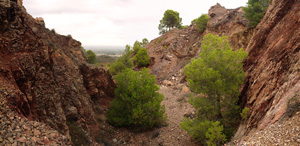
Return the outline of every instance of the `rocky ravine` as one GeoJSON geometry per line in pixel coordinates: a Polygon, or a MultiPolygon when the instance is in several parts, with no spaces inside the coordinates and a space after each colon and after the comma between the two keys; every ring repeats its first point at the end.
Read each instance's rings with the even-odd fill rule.
{"type": "MultiPolygon", "coordinates": [[[[286,110],[295,112],[299,111],[299,102],[295,102],[291,106],[287,103],[292,99],[300,99],[300,67],[299,63],[300,57],[300,8],[299,0],[271,0],[269,9],[259,25],[254,29],[247,28],[247,22],[243,16],[244,11],[240,8],[228,10],[218,4],[212,7],[209,11],[210,20],[207,25],[207,28],[203,34],[198,33],[194,25],[192,25],[182,30],[174,29],[150,42],[146,47],[152,59],[152,63],[150,67],[152,73],[158,77],[158,82],[174,85],[184,82],[183,67],[188,64],[191,58],[197,57],[201,50],[200,45],[203,36],[208,33],[228,36],[229,43],[233,49],[243,48],[249,53],[249,57],[244,63],[244,69],[246,73],[245,83],[241,88],[240,103],[242,107],[248,107],[250,110],[250,118],[242,122],[236,134],[235,139],[241,139],[243,136],[246,141],[252,138],[263,136],[263,134],[258,131],[266,129],[273,129],[269,127],[275,124],[279,125],[278,120],[282,119],[281,123],[285,123],[291,119],[281,117],[291,113],[286,110]]],[[[292,142],[298,141],[292,136],[288,137],[278,136],[276,137],[280,141],[289,140],[292,142]]],[[[285,133],[287,128],[279,128],[278,131],[285,133]]],[[[297,123],[292,126],[300,126],[297,123]]]]}
{"type": "MultiPolygon", "coordinates": [[[[22,0],[6,0],[0,2],[0,97],[1,101],[7,100],[4,107],[9,106],[12,111],[17,113],[21,117],[25,117],[24,121],[28,124],[27,119],[42,122],[50,126],[53,130],[57,130],[61,133],[65,135],[67,139],[77,134],[78,131],[70,130],[70,126],[75,127],[87,135],[84,139],[89,143],[92,141],[91,132],[97,132],[99,125],[96,119],[98,112],[107,105],[109,101],[113,97],[115,85],[109,73],[101,68],[91,67],[86,64],[86,60],[81,49],[81,43],[75,40],[70,36],[63,36],[55,33],[55,31],[51,31],[46,28],[42,18],[35,19],[30,16],[22,5],[22,0]]],[[[21,135],[9,135],[9,133],[1,133],[0,145],[4,144],[11,144],[11,138],[15,141],[21,136],[28,140],[33,129],[28,128],[27,131],[19,131],[21,135]]],[[[8,127],[12,131],[20,129],[17,121],[12,120],[14,126],[8,127]]],[[[7,110],[1,110],[0,113],[4,119],[11,118],[5,116],[7,110]]],[[[16,119],[13,115],[12,119],[16,119]]],[[[43,136],[47,136],[46,132],[43,136]]]]}

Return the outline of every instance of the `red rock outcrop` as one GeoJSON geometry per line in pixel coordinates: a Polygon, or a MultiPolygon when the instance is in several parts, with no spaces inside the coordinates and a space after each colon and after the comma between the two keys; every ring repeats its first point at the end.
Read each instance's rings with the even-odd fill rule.
{"type": "Polygon", "coordinates": [[[299,0],[271,0],[268,10],[260,23],[256,28],[252,38],[246,50],[249,52],[249,59],[245,61],[244,69],[246,72],[246,82],[243,88],[241,102],[245,106],[250,108],[250,116],[248,120],[244,121],[244,125],[240,127],[237,135],[240,136],[249,133],[250,131],[261,130],[279,120],[286,113],[288,101],[293,98],[296,99],[300,99],[300,5],[299,0]]]}
{"type": "Polygon", "coordinates": [[[88,130],[91,125],[97,124],[95,117],[95,106],[101,106],[101,101],[109,101],[113,96],[115,85],[110,74],[106,71],[102,69],[86,65],[86,59],[81,49],[81,43],[73,39],[69,35],[68,37],[57,34],[55,32],[45,28],[40,18],[36,20],[29,15],[21,4],[22,1],[10,0],[0,2],[0,98],[7,99],[10,108],[28,119],[40,121],[45,123],[64,134],[69,136],[69,128],[66,122],[74,122],[79,124],[84,130],[88,130]]]}
{"type": "Polygon", "coordinates": [[[208,14],[210,16],[210,20],[208,22],[207,27],[204,33],[199,33],[196,28],[195,23],[182,30],[174,29],[159,37],[151,41],[146,47],[151,58],[151,63],[150,68],[152,74],[156,75],[158,81],[169,80],[176,84],[184,81],[183,71],[183,67],[190,62],[191,58],[196,57],[200,53],[201,49],[201,45],[202,37],[206,34],[211,33],[215,35],[224,36],[228,36],[229,42],[232,48],[237,49],[246,48],[249,41],[252,35],[253,30],[248,29],[247,20],[243,17],[244,13],[242,8],[232,9],[227,9],[223,7],[219,4],[215,4],[217,5],[211,7],[208,14]]]}

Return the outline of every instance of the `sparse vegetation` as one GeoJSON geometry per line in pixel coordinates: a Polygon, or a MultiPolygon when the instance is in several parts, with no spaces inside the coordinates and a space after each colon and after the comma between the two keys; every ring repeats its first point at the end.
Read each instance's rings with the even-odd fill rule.
{"type": "Polygon", "coordinates": [[[269,0],[248,0],[247,5],[247,6],[242,9],[245,11],[245,17],[250,21],[249,26],[252,28],[256,27],[259,22],[260,22],[268,8],[269,4],[269,0]]]}
{"type": "Polygon", "coordinates": [[[189,103],[191,103],[196,110],[196,118],[191,120],[186,117],[180,126],[199,141],[206,141],[205,136],[212,124],[210,124],[219,121],[224,127],[223,135],[225,134],[227,140],[233,135],[234,131],[233,126],[237,124],[239,118],[240,109],[237,104],[239,93],[239,86],[243,83],[244,75],[242,60],[248,55],[241,49],[233,52],[229,45],[226,37],[220,37],[209,34],[204,37],[201,46],[203,49],[200,54],[200,58],[194,60],[184,68],[184,73],[187,77],[187,80],[190,88],[193,92],[202,94],[205,96],[200,98],[196,96],[189,99],[189,103]],[[198,126],[204,124],[206,128],[198,126]]]}
{"type": "Polygon", "coordinates": [[[286,114],[288,117],[292,117],[294,114],[300,110],[300,105],[299,94],[297,94],[289,100],[287,106],[286,114]]]}
{"type": "Polygon", "coordinates": [[[78,123],[74,122],[67,121],[67,125],[68,125],[71,138],[72,143],[76,146],[86,145],[90,145],[90,142],[88,137],[86,133],[78,123]]]}
{"type": "Polygon", "coordinates": [[[197,30],[202,33],[206,28],[207,24],[209,20],[209,16],[205,14],[202,14],[201,16],[193,20],[192,23],[194,21],[196,25],[197,30]]]}
{"type": "Polygon", "coordinates": [[[131,59],[133,55],[133,51],[131,49],[129,45],[127,45],[126,48],[121,57],[120,57],[113,63],[109,65],[109,71],[112,75],[116,75],[124,70],[128,68],[132,68],[134,66],[133,61],[132,59],[131,59]]]}
{"type": "Polygon", "coordinates": [[[188,27],[188,25],[184,25],[179,28],[180,29],[184,29],[188,27]]]}
{"type": "Polygon", "coordinates": [[[249,116],[250,112],[249,108],[245,107],[242,111],[242,113],[240,113],[240,114],[242,118],[242,119],[247,120],[249,116]]]}
{"type": "Polygon", "coordinates": [[[96,57],[97,61],[97,63],[104,64],[112,63],[116,61],[118,57],[117,56],[105,55],[101,55],[96,57]]]}
{"type": "Polygon", "coordinates": [[[162,94],[158,93],[159,87],[155,83],[155,76],[150,74],[148,69],[143,68],[140,72],[129,69],[125,69],[122,73],[118,74],[115,78],[118,84],[115,93],[115,99],[111,103],[111,108],[108,113],[108,122],[114,126],[121,127],[139,127],[139,130],[141,130],[154,127],[154,126],[162,124],[165,120],[165,111],[164,106],[161,106],[161,103],[164,97],[162,94]]]}
{"type": "Polygon", "coordinates": [[[160,44],[163,40],[163,38],[158,38],[160,39],[156,39],[154,43],[156,44],[160,44]]]}

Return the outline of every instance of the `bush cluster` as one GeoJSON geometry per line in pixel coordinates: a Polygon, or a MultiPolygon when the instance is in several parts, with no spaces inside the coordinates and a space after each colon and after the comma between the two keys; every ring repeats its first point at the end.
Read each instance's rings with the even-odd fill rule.
{"type": "Polygon", "coordinates": [[[260,22],[268,8],[269,4],[269,0],[248,0],[247,5],[247,6],[242,9],[245,11],[244,16],[250,21],[249,26],[252,28],[256,27],[259,22],[260,22]]]}
{"type": "Polygon", "coordinates": [[[205,31],[207,24],[209,20],[209,16],[205,14],[202,14],[201,16],[193,20],[192,23],[194,22],[196,25],[197,30],[202,33],[203,32],[205,31]]]}
{"type": "Polygon", "coordinates": [[[126,48],[123,53],[122,56],[119,57],[114,63],[109,65],[108,68],[109,66],[109,71],[112,75],[116,75],[124,70],[128,68],[132,68],[134,65],[132,58],[133,54],[133,52],[130,47],[131,46],[127,45],[126,48]]]}
{"type": "Polygon", "coordinates": [[[134,58],[135,63],[136,62],[139,67],[145,67],[149,65],[150,63],[150,58],[147,52],[147,49],[143,48],[141,49],[137,52],[137,53],[134,58]]]}
{"type": "Polygon", "coordinates": [[[108,113],[108,122],[114,126],[121,127],[128,127],[132,126],[135,127],[139,127],[142,129],[152,128],[153,126],[161,124],[165,119],[165,111],[164,106],[161,106],[161,103],[164,98],[162,94],[158,93],[159,87],[155,83],[155,76],[150,74],[148,69],[143,68],[140,72],[130,69],[126,69],[121,73],[118,74],[115,78],[117,82],[117,87],[115,91],[115,99],[110,103],[111,107],[108,113]]]}

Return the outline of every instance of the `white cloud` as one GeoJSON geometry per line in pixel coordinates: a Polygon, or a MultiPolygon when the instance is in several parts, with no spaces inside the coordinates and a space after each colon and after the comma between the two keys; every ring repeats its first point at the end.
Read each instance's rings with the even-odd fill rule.
{"type": "Polygon", "coordinates": [[[194,18],[198,17],[203,13],[207,13],[210,7],[214,5],[219,1],[219,3],[227,8],[235,8],[246,5],[247,0],[209,0],[211,1],[203,0],[151,0],[100,0],[53,0],[49,1],[41,0],[27,0],[23,2],[29,14],[33,15],[35,17],[43,17],[46,23],[46,27],[51,29],[54,28],[57,32],[65,35],[70,34],[76,39],[82,42],[86,46],[97,46],[101,45],[114,46],[124,46],[128,44],[132,45],[135,40],[140,40],[143,38],[153,39],[158,36],[158,28],[159,21],[162,17],[165,10],[171,9],[179,12],[183,20],[183,25],[188,25],[194,18]]]}

